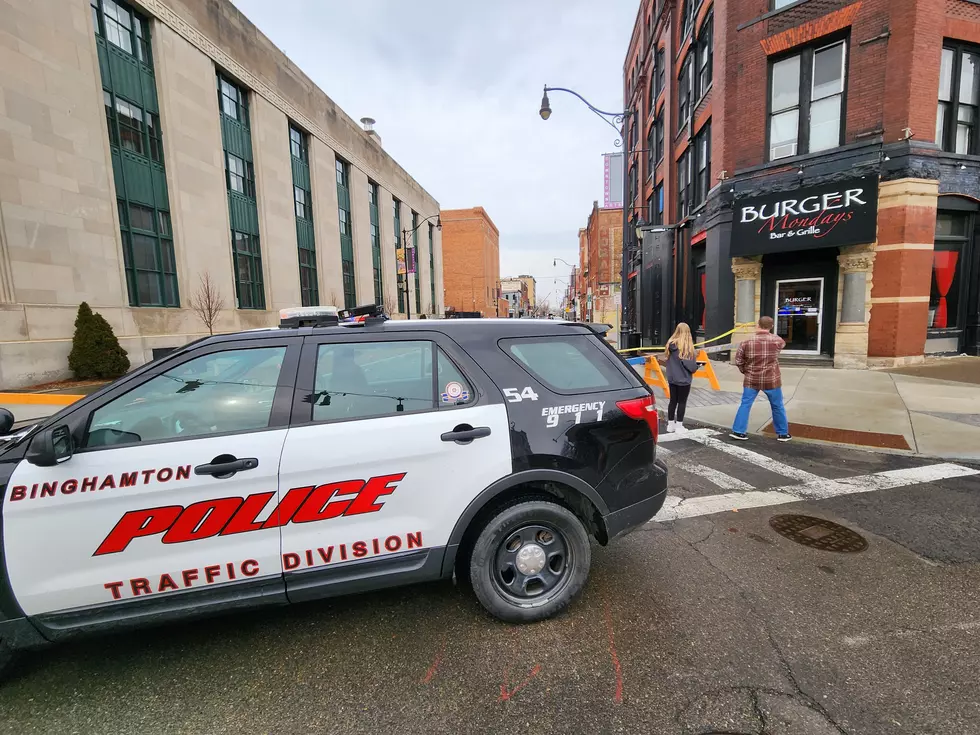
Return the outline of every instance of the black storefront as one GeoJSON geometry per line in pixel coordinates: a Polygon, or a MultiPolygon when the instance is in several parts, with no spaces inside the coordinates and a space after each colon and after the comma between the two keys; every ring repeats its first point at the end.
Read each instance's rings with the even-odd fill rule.
{"type": "MultiPolygon", "coordinates": [[[[878,178],[870,175],[765,195],[736,198],[734,202],[730,256],[761,260],[760,315],[774,317],[775,332],[786,340],[785,354],[833,356],[838,321],[839,255],[844,247],[874,244],[877,228],[878,178]]],[[[860,296],[860,309],[864,309],[864,292],[860,296]]]]}

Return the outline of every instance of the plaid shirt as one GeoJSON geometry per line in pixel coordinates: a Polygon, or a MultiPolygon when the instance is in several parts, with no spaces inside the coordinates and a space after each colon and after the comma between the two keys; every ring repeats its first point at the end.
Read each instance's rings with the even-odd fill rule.
{"type": "Polygon", "coordinates": [[[785,342],[780,336],[767,332],[758,331],[751,340],[743,341],[737,349],[735,361],[735,365],[744,376],[743,386],[763,391],[781,387],[781,375],[778,360],[779,352],[785,347],[785,342]]]}

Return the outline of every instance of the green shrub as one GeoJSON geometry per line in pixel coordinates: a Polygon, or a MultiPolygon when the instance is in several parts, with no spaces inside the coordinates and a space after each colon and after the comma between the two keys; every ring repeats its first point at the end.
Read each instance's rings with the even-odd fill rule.
{"type": "Polygon", "coordinates": [[[86,302],[82,302],[79,307],[76,319],[72,347],[68,360],[69,366],[77,379],[107,379],[116,378],[126,373],[131,365],[126,353],[120,345],[109,324],[101,314],[94,313],[86,302]]]}

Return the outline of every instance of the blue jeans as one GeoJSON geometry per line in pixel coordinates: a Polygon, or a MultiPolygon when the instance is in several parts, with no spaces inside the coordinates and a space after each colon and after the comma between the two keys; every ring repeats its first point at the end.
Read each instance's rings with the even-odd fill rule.
{"type": "MultiPolygon", "coordinates": [[[[789,433],[788,422],[783,400],[781,387],[764,391],[770,403],[775,431],[779,435],[785,435],[789,433]]],[[[744,387],[740,406],[733,424],[733,433],[747,433],[750,412],[754,401],[760,391],[754,388],[744,387]]]]}

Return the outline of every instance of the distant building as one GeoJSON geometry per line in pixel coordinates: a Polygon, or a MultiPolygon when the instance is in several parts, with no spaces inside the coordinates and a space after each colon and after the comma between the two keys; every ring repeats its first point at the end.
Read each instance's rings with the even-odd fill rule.
{"type": "Polygon", "coordinates": [[[614,325],[610,337],[614,339],[618,337],[622,250],[622,232],[623,216],[621,208],[600,208],[595,201],[585,228],[579,230],[579,240],[581,273],[578,290],[584,321],[614,325]]]}
{"type": "Polygon", "coordinates": [[[517,278],[524,282],[527,288],[529,305],[532,310],[537,306],[535,290],[536,284],[535,278],[531,275],[518,275],[517,278]]]}
{"type": "Polygon", "coordinates": [[[530,304],[528,298],[528,290],[526,282],[519,278],[506,278],[501,280],[501,289],[502,297],[509,303],[509,311],[508,316],[516,318],[527,315],[530,308],[530,304]]]}
{"type": "Polygon", "coordinates": [[[498,316],[499,286],[499,231],[485,210],[481,206],[467,209],[445,210],[441,211],[444,279],[445,289],[444,300],[447,309],[468,312],[479,312],[485,317],[498,316]]]}

